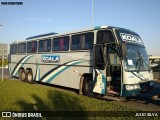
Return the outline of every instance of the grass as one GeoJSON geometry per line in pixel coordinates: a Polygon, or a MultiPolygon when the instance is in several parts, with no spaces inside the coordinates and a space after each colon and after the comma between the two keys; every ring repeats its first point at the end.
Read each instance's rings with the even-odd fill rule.
{"type": "MultiPolygon", "coordinates": [[[[108,101],[101,100],[88,97],[76,94],[75,92],[70,92],[63,90],[58,90],[54,87],[37,84],[30,84],[26,83],[16,80],[9,80],[5,79],[4,82],[0,81],[0,111],[83,111],[84,113],[87,111],[136,111],[138,110],[125,106],[115,105],[115,104],[108,101]]],[[[94,118],[88,117],[90,118],[83,118],[86,119],[96,119],[94,118]]],[[[103,118],[98,118],[101,119],[103,118]]]]}

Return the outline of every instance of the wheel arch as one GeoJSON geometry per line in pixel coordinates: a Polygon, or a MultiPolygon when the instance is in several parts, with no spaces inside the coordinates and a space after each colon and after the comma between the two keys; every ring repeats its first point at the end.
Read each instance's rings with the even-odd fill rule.
{"type": "Polygon", "coordinates": [[[79,88],[79,94],[83,94],[82,88],[83,90],[83,81],[85,77],[93,77],[93,74],[88,73],[84,73],[81,77],[80,79],[79,88]]]}

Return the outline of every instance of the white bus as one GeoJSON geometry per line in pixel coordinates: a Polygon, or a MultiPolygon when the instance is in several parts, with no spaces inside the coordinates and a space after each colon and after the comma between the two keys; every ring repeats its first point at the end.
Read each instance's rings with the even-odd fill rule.
{"type": "Polygon", "coordinates": [[[35,81],[67,87],[71,88],[78,89],[80,94],[83,94],[89,96],[95,94],[105,98],[121,97],[125,97],[134,96],[138,94],[148,86],[153,79],[153,75],[150,67],[147,53],[144,45],[139,35],[132,31],[125,29],[116,27],[106,26],[98,26],[91,29],[88,29],[65,33],[63,34],[49,34],[31,37],[23,41],[15,42],[10,44],[9,67],[9,71],[12,76],[18,77],[21,81],[25,81],[31,83],[35,81]]]}

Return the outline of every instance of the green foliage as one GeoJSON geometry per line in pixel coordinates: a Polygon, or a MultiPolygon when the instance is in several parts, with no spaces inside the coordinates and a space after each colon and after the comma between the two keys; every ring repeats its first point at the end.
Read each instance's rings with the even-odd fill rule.
{"type": "MultiPolygon", "coordinates": [[[[9,60],[5,59],[3,65],[4,66],[8,65],[8,61],[9,60]]],[[[0,59],[0,67],[2,67],[2,59],[0,59]]]]}

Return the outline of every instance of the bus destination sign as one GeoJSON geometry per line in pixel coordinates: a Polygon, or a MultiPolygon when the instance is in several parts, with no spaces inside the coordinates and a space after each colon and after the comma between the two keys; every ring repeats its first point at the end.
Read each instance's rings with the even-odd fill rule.
{"type": "Polygon", "coordinates": [[[140,37],[129,34],[124,33],[120,33],[121,38],[123,41],[135,43],[143,45],[143,44],[140,37]]]}

